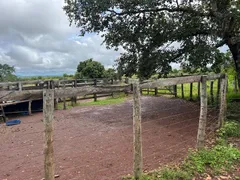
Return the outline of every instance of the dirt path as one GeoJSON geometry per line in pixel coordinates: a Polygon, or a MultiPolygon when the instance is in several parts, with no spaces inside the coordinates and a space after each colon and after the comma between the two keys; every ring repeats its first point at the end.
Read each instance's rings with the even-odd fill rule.
{"type": "MultiPolygon", "coordinates": [[[[124,175],[131,174],[133,165],[132,156],[132,101],[129,100],[121,104],[102,106],[76,107],[69,110],[55,112],[55,125],[54,137],[56,169],[56,174],[60,175],[59,180],[115,180],[124,175]]],[[[143,142],[144,170],[150,170],[156,168],[160,165],[181,160],[186,155],[188,147],[195,147],[197,131],[199,111],[199,106],[193,103],[178,99],[170,99],[162,97],[142,97],[143,142]]],[[[9,127],[0,126],[0,180],[41,180],[43,176],[43,133],[42,112],[32,116],[20,117],[22,124],[17,126],[9,127]]]]}

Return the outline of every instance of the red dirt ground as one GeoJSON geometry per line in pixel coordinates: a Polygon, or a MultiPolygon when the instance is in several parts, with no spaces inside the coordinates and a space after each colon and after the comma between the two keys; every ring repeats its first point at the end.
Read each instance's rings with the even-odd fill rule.
{"type": "MultiPolygon", "coordinates": [[[[77,107],[65,111],[61,110],[55,112],[54,148],[55,158],[55,174],[60,175],[59,180],[116,180],[127,174],[132,174],[133,167],[132,128],[132,100],[127,100],[126,102],[116,105],[77,107]]],[[[143,142],[144,170],[151,170],[158,167],[163,164],[180,161],[186,155],[188,148],[195,147],[196,141],[199,112],[199,105],[179,99],[169,99],[165,97],[148,97],[146,96],[142,98],[142,116],[143,142]]],[[[2,125],[0,127],[0,180],[40,180],[44,177],[43,166],[43,132],[42,113],[37,113],[32,116],[18,117],[23,121],[20,125],[9,127],[2,125]]]]}

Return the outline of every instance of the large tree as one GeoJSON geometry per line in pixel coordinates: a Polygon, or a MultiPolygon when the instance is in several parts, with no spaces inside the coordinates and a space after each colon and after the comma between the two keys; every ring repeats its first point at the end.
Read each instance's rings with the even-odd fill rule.
{"type": "Polygon", "coordinates": [[[200,68],[204,69],[208,64],[215,64],[223,57],[217,48],[225,45],[230,49],[238,76],[240,80],[240,0],[142,0],[67,0],[64,9],[69,18],[71,23],[76,23],[83,35],[87,32],[93,32],[102,33],[108,48],[121,46],[127,51],[118,60],[119,67],[128,75],[136,73],[141,77],[148,77],[154,73],[160,73],[167,74],[171,69],[170,62],[181,63],[191,68],[200,68]]]}
{"type": "Polygon", "coordinates": [[[12,81],[17,79],[18,78],[14,75],[15,69],[14,67],[10,66],[7,64],[0,64],[0,82],[8,81],[12,81]]]}
{"type": "Polygon", "coordinates": [[[104,73],[105,71],[104,67],[100,62],[94,61],[92,60],[94,59],[90,59],[80,62],[77,68],[76,77],[81,79],[82,78],[100,78],[104,77],[104,73]]]}

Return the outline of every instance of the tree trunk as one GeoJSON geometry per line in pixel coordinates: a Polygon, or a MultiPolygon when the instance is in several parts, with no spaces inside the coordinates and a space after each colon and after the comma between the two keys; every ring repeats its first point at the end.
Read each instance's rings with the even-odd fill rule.
{"type": "Polygon", "coordinates": [[[240,89],[240,42],[234,44],[228,43],[228,46],[232,54],[233,58],[236,71],[237,72],[238,86],[240,89]]]}

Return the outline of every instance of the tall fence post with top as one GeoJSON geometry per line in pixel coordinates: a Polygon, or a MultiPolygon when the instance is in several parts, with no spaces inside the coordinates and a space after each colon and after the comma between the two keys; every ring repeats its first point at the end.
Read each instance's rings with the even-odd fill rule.
{"type": "Polygon", "coordinates": [[[221,127],[223,124],[226,117],[226,106],[227,108],[226,101],[227,88],[227,84],[228,78],[226,74],[225,77],[221,79],[220,95],[220,107],[219,114],[218,123],[218,127],[221,127]]]}
{"type": "Polygon", "coordinates": [[[135,82],[133,85],[133,134],[134,152],[134,176],[135,180],[139,180],[142,174],[142,166],[143,162],[142,157],[142,138],[141,119],[141,106],[140,95],[140,91],[139,82],[135,82]]]}
{"type": "Polygon", "coordinates": [[[54,108],[54,90],[49,89],[45,89],[44,91],[43,89],[43,120],[45,128],[45,135],[44,140],[45,138],[44,153],[44,164],[45,176],[45,180],[54,180],[54,170],[53,151],[53,128],[54,108]]]}
{"type": "Polygon", "coordinates": [[[197,148],[200,149],[204,147],[205,136],[206,132],[207,112],[207,83],[206,85],[207,80],[207,76],[202,76],[201,81],[201,93],[200,100],[201,104],[200,111],[199,124],[198,128],[197,141],[197,148]]]}

